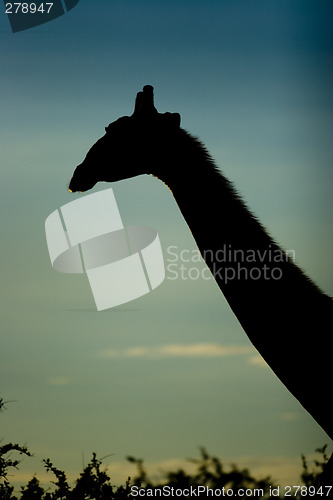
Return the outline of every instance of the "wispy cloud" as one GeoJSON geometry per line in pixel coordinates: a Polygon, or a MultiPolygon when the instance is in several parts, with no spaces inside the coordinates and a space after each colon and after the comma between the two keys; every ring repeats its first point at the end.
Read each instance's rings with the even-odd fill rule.
{"type": "Polygon", "coordinates": [[[60,376],[58,377],[52,377],[46,380],[48,385],[57,386],[63,386],[71,384],[69,379],[65,377],[60,376]]]}
{"type": "Polygon", "coordinates": [[[252,365],[263,367],[267,367],[269,366],[265,360],[258,354],[253,356],[249,359],[249,363],[252,365]]]}
{"type": "MultiPolygon", "coordinates": [[[[301,460],[299,455],[294,456],[232,456],[220,457],[226,471],[231,469],[230,464],[236,464],[240,468],[248,468],[254,476],[261,477],[270,476],[274,478],[274,483],[282,485],[298,484],[301,468],[301,460]]],[[[182,458],[170,458],[164,460],[153,462],[145,462],[145,468],[149,476],[161,480],[164,476],[163,472],[182,469],[189,474],[194,474],[196,470],[196,464],[182,458]]],[[[132,477],[136,474],[135,466],[124,460],[118,461],[111,459],[104,462],[112,476],[112,484],[123,484],[129,476],[132,477]]],[[[30,469],[26,467],[25,471],[19,470],[14,473],[12,481],[17,487],[27,483],[36,473],[36,469],[30,469]]],[[[37,472],[37,476],[43,487],[49,486],[50,479],[49,474],[42,470],[37,472]]],[[[70,482],[74,482],[81,471],[77,470],[70,470],[66,474],[70,482]]],[[[318,457],[315,455],[307,455],[307,459],[311,462],[318,457]]]]}
{"type": "Polygon", "coordinates": [[[287,421],[294,421],[299,419],[301,415],[295,412],[284,412],[286,413],[282,413],[280,416],[281,419],[287,421]]]}
{"type": "Polygon", "coordinates": [[[226,345],[226,346],[216,343],[195,343],[193,344],[167,344],[156,346],[134,347],[120,350],[114,349],[108,349],[103,351],[101,356],[107,358],[117,358],[121,357],[136,358],[142,357],[149,358],[184,357],[202,357],[209,358],[227,356],[235,356],[253,353],[253,349],[249,346],[233,345],[226,345]]]}

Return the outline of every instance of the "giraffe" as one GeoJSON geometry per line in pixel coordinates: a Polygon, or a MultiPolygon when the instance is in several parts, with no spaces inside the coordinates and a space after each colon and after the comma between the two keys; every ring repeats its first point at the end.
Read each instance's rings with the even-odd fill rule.
{"type": "Polygon", "coordinates": [[[106,134],[91,147],[84,160],[75,170],[69,185],[70,192],[87,191],[100,181],[113,182],[143,174],[153,175],[165,183],[172,193],[204,259],[218,285],[249,339],[281,381],[333,440],[333,419],[329,410],[330,384],[332,380],[330,338],[333,307],[332,299],[321,291],[286,254],[278,245],[246,205],[227,178],[219,171],[212,158],[200,141],[181,128],[179,113],[159,113],[154,106],[153,87],[147,85],[137,95],[133,115],[120,118],[106,127],[106,134]],[[218,271],[220,265],[218,256],[222,249],[226,250],[224,264],[225,274],[218,271]]]}

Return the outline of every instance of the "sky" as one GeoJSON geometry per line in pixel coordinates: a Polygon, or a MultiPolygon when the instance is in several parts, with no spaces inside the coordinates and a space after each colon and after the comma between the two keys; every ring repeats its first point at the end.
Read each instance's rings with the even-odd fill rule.
{"type": "MultiPolygon", "coordinates": [[[[104,127],[120,116],[132,114],[136,94],[146,83],[155,86],[155,105],[160,112],[180,112],[184,128],[202,140],[224,174],[232,181],[250,208],[284,248],[294,250],[297,262],[327,294],[333,295],[332,262],[332,60],[333,38],[331,23],[333,6],[330,0],[162,0],[156,1],[82,0],[66,15],[35,28],[13,33],[3,7],[0,14],[1,99],[1,301],[0,396],[10,402],[1,417],[2,440],[26,443],[35,456],[24,460],[14,476],[16,482],[24,481],[36,473],[41,480],[48,480],[41,461],[46,458],[75,477],[94,451],[101,457],[106,456],[112,478],[121,483],[134,471],[124,458],[128,455],[144,458],[151,470],[182,464],[187,457],[197,457],[199,445],[221,458],[225,464],[236,463],[284,484],[298,484],[301,467],[300,454],[312,455],[315,449],[327,443],[332,452],[332,442],[285,388],[253,348],[214,281],[205,279],[204,265],[190,259],[183,261],[180,255],[195,256],[196,245],[166,185],[146,175],[112,184],[124,223],[131,225],[148,225],[158,231],[166,263],[166,279],[156,290],[134,301],[97,313],[86,276],[57,273],[51,268],[43,225],[49,213],[80,196],[67,191],[70,176],[93,143],[104,134],[104,127]],[[184,279],[171,273],[171,247],[187,270],[184,279]]],[[[100,182],[92,192],[110,187],[100,182]]]]}

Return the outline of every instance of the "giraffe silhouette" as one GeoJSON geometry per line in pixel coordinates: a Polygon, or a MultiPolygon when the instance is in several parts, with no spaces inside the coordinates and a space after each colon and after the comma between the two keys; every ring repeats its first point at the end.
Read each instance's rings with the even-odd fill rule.
{"type": "Polygon", "coordinates": [[[201,253],[226,299],[252,343],[283,383],[326,432],[333,439],[333,420],[329,404],[332,382],[331,325],[333,308],[332,299],[321,291],[296,265],[277,244],[247,207],[228,180],[221,174],[203,145],[180,126],[180,115],[176,113],[159,113],[154,106],[153,87],[147,85],[137,94],[133,116],[123,116],[105,128],[106,134],[94,144],[87,154],[85,159],[75,170],[69,185],[70,192],[87,191],[100,181],[112,182],[143,174],[152,174],[164,182],[170,189],[189,227],[201,253]],[[216,271],[221,265],[218,256],[224,248],[224,268],[228,270],[228,277],[216,271]]]}

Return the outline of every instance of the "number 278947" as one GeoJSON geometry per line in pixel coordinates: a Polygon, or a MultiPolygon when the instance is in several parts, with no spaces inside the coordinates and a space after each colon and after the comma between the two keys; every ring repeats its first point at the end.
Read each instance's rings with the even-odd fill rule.
{"type": "Polygon", "coordinates": [[[5,6],[7,14],[35,14],[40,13],[44,14],[49,14],[53,6],[53,3],[41,2],[43,3],[23,3],[15,2],[13,3],[6,3],[5,6]]]}

